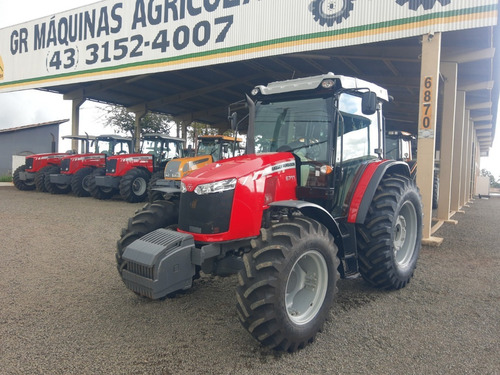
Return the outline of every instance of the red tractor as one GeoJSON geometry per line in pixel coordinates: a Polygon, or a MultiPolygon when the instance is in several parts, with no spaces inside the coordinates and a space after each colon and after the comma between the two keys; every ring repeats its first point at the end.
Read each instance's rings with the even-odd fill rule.
{"type": "Polygon", "coordinates": [[[54,166],[48,171],[44,180],[46,190],[53,194],[64,194],[72,191],[76,196],[81,197],[90,196],[89,182],[93,171],[99,168],[105,168],[106,157],[117,154],[129,153],[132,146],[132,139],[116,135],[102,135],[97,137],[81,136],[70,136],[62,138],[78,139],[87,142],[87,147],[81,154],[65,156],[61,161],[60,167],[54,166]],[[90,153],[90,141],[95,148],[95,152],[90,153]]]}
{"type": "Polygon", "coordinates": [[[71,153],[45,153],[43,154],[36,154],[27,156],[26,159],[25,164],[19,167],[14,171],[13,178],[13,182],[17,189],[24,191],[31,190],[35,190],[42,192],[46,192],[45,182],[45,178],[49,172],[60,165],[62,159],[71,153]]]}
{"type": "Polygon", "coordinates": [[[176,138],[161,134],[145,134],[142,140],[142,149],[147,153],[141,153],[111,156],[107,158],[105,168],[99,168],[94,171],[89,181],[89,188],[92,196],[98,199],[109,199],[118,192],[122,198],[128,202],[133,203],[144,201],[147,196],[147,186],[152,174],[163,170],[167,162],[172,158],[183,157],[183,150],[184,140],[180,138],[176,138]]]}
{"type": "Polygon", "coordinates": [[[247,98],[249,117],[247,136],[247,154],[213,163],[191,173],[181,180],[181,191],[178,209],[169,201],[156,201],[146,206],[132,217],[118,242],[116,255],[119,274],[127,287],[139,295],[159,299],[189,288],[200,273],[222,276],[237,273],[236,306],[240,322],[257,341],[270,348],[293,352],[311,343],[326,319],[337,292],[337,279],[361,276],[373,286],[386,289],[402,289],[413,276],[421,246],[422,228],[422,208],[420,195],[406,162],[383,159],[384,135],[382,105],[389,98],[386,90],[374,84],[357,79],[328,73],[324,75],[272,83],[266,86],[257,86],[247,98]]]}

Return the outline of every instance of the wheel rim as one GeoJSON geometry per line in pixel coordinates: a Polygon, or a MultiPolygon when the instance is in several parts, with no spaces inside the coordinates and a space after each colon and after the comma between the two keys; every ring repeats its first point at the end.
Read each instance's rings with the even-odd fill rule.
{"type": "Polygon", "coordinates": [[[310,250],[303,254],[294,264],[287,280],[285,299],[287,314],[290,320],[294,323],[300,325],[308,324],[318,313],[324,302],[327,290],[328,282],[328,268],[324,258],[317,250],[310,250]]]}
{"type": "Polygon", "coordinates": [[[81,184],[84,191],[90,192],[90,185],[91,175],[88,175],[84,177],[81,184]]]}
{"type": "Polygon", "coordinates": [[[396,219],[393,244],[395,261],[401,267],[405,267],[409,265],[415,250],[415,246],[417,237],[417,216],[415,206],[407,200],[402,207],[396,219]]]}
{"type": "Polygon", "coordinates": [[[146,192],[147,188],[147,184],[144,178],[136,178],[133,182],[132,186],[132,190],[134,193],[134,194],[139,196],[144,194],[146,192]]]}
{"type": "Polygon", "coordinates": [[[325,18],[326,17],[333,17],[341,13],[343,10],[345,6],[345,0],[324,0],[322,4],[321,5],[321,11],[325,18]]]}

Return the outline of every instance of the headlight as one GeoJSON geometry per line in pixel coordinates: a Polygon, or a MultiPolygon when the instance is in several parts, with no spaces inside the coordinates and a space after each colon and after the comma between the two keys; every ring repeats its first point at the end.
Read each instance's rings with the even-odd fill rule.
{"type": "MultiPolygon", "coordinates": [[[[213,193],[219,193],[221,192],[235,189],[237,179],[233,178],[233,179],[224,180],[197,186],[194,191],[196,194],[201,195],[213,193]]],[[[182,185],[181,187],[181,193],[182,191],[182,185]]]]}
{"type": "Polygon", "coordinates": [[[181,181],[180,187],[181,193],[183,193],[187,192],[187,189],[185,184],[181,181]]]}

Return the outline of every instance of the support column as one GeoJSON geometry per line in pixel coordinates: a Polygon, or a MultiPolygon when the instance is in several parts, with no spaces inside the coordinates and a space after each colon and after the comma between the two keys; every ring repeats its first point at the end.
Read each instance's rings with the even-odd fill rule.
{"type": "Polygon", "coordinates": [[[467,171],[469,167],[468,160],[468,142],[470,123],[471,123],[470,116],[470,111],[466,109],[465,114],[464,123],[463,138],[462,142],[463,146],[462,157],[462,174],[460,184],[460,207],[463,207],[468,202],[467,195],[467,191],[468,175],[467,171]]]}
{"type": "Polygon", "coordinates": [[[466,168],[467,166],[467,176],[466,193],[465,202],[467,203],[471,201],[472,195],[471,186],[472,188],[472,180],[473,162],[474,158],[473,155],[474,133],[474,124],[472,120],[470,120],[469,131],[467,143],[468,150],[467,154],[468,156],[467,163],[466,168]]]}
{"type": "Polygon", "coordinates": [[[147,114],[147,109],[145,108],[141,111],[135,112],[135,116],[134,135],[134,152],[138,153],[140,152],[141,132],[141,127],[140,122],[143,117],[147,114]]]}
{"type": "Polygon", "coordinates": [[[427,34],[422,37],[421,83],[420,88],[418,139],[417,160],[418,169],[417,176],[417,184],[422,195],[423,207],[423,236],[422,243],[437,246],[444,240],[441,238],[431,237],[433,177],[435,148],[435,135],[437,112],[440,58],[441,52],[441,33],[427,34]]]}
{"type": "MultiPolygon", "coordinates": [[[[72,100],[72,135],[78,135],[79,133],[80,113],[79,111],[81,106],[86,100],[86,98],[81,97],[72,100]]],[[[73,138],[71,148],[77,152],[78,152],[78,140],[74,139],[73,138]]]]}
{"type": "Polygon", "coordinates": [[[465,119],[466,93],[463,91],[458,91],[457,96],[454,137],[453,156],[452,184],[451,187],[451,203],[450,207],[452,214],[460,211],[461,205],[461,190],[462,172],[463,138],[465,123],[465,119]]]}
{"type": "MultiPolygon", "coordinates": [[[[439,198],[437,212],[437,219],[441,221],[449,221],[450,217],[450,207],[452,179],[453,152],[456,110],[457,94],[457,85],[458,63],[445,62],[441,64],[441,72],[444,77],[444,94],[441,136],[441,152],[439,174],[440,181],[439,188],[439,198]]],[[[451,221],[456,224],[456,221],[451,221]]]]}

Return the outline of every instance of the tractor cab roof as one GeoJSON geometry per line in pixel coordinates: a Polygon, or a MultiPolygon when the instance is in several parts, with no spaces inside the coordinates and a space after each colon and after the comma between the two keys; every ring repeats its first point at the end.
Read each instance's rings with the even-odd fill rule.
{"type": "Polygon", "coordinates": [[[95,140],[96,138],[95,136],[87,135],[65,135],[67,136],[62,136],[62,139],[83,140],[81,141],[90,140],[95,140]]]}
{"type": "Polygon", "coordinates": [[[329,72],[329,73],[321,75],[303,78],[294,79],[269,83],[268,85],[259,85],[255,87],[254,91],[263,95],[267,95],[287,93],[296,91],[313,90],[319,88],[322,83],[327,80],[332,82],[334,86],[329,86],[346,89],[356,89],[361,90],[366,89],[376,94],[378,98],[389,102],[389,98],[387,90],[377,85],[361,79],[340,75],[329,72]]]}
{"type": "Polygon", "coordinates": [[[186,141],[182,138],[174,137],[164,134],[156,133],[147,133],[142,136],[143,141],[144,140],[159,140],[159,139],[176,142],[183,143],[186,141]]]}
{"type": "Polygon", "coordinates": [[[400,138],[408,140],[413,140],[417,138],[412,134],[408,132],[404,131],[397,130],[387,131],[387,136],[396,138],[400,138]]]}
{"type": "MultiPolygon", "coordinates": [[[[206,140],[218,139],[226,141],[233,142],[235,141],[235,138],[233,137],[221,135],[203,135],[198,137],[201,141],[206,140]]],[[[242,142],[242,139],[237,137],[236,142],[242,142]]]]}
{"type": "Polygon", "coordinates": [[[95,139],[105,141],[113,140],[118,141],[130,141],[133,139],[130,137],[126,137],[114,134],[106,134],[104,135],[100,135],[96,137],[95,138],[95,139]]]}

